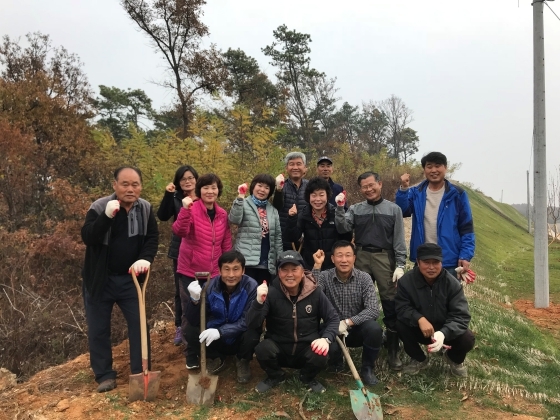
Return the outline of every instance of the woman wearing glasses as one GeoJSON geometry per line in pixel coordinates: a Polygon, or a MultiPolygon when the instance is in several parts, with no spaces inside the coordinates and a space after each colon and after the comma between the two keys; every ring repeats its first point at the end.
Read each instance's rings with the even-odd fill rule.
{"type": "MultiPolygon", "coordinates": [[[[197,199],[195,192],[195,186],[199,176],[196,170],[191,165],[184,165],[177,169],[173,182],[168,184],[158,210],[157,217],[162,221],[166,221],[173,217],[173,221],[176,220],[182,205],[183,198],[187,197],[191,197],[193,201],[197,199]]],[[[174,338],[174,344],[178,346],[182,341],[181,323],[182,315],[180,294],[179,287],[179,276],[177,272],[177,262],[180,244],[182,238],[172,233],[172,238],[169,246],[168,257],[172,259],[175,287],[175,324],[176,328],[174,338]]]]}

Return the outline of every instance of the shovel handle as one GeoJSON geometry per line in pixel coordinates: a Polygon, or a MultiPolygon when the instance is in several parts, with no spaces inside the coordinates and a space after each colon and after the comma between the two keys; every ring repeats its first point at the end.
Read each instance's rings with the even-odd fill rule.
{"type": "Polygon", "coordinates": [[[137,291],[139,304],[141,346],[142,368],[145,374],[148,369],[148,355],[147,332],[147,327],[145,305],[145,300],[146,288],[148,281],[150,272],[150,268],[148,268],[145,279],[141,287],[138,281],[134,269],[131,270],[131,275],[137,291]]]}
{"type": "MultiPolygon", "coordinates": [[[[206,277],[206,280],[204,286],[201,291],[200,303],[200,333],[206,329],[206,291],[210,281],[210,272],[195,272],[195,279],[197,280],[200,278],[206,277]]],[[[201,344],[200,353],[200,358],[201,376],[207,376],[206,359],[206,343],[204,340],[201,344]]]]}
{"type": "Polygon", "coordinates": [[[362,387],[363,389],[363,384],[360,377],[358,372],[352,360],[349,352],[344,342],[337,336],[336,335],[336,339],[345,357],[354,378],[358,383],[361,389],[362,387]]]}

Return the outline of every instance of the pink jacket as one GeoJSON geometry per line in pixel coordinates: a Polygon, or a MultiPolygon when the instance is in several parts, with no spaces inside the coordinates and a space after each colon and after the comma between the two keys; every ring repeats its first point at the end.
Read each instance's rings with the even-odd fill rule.
{"type": "Polygon", "coordinates": [[[212,277],[219,275],[218,260],[222,253],[232,248],[232,241],[227,212],[215,203],[216,214],[213,223],[209,218],[206,208],[202,200],[196,200],[190,209],[181,208],[177,219],[173,224],[173,233],[182,238],[179,251],[177,272],[189,277],[194,277],[194,272],[209,271],[212,277]]]}

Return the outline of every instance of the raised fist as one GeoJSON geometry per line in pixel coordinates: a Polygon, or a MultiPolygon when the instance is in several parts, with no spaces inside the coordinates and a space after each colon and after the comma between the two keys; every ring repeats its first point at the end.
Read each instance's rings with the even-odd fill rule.
{"type": "Polygon", "coordinates": [[[107,204],[106,206],[105,213],[109,218],[114,218],[117,213],[120,209],[120,204],[119,200],[110,200],[107,204]]]}
{"type": "Polygon", "coordinates": [[[276,189],[281,190],[282,190],[285,182],[285,178],[284,178],[283,174],[279,174],[275,179],[276,187],[276,189]]]}
{"type": "Polygon", "coordinates": [[[314,262],[317,265],[322,265],[324,261],[325,257],[325,254],[323,250],[322,249],[318,249],[312,256],[313,256],[314,262]]]}
{"type": "Polygon", "coordinates": [[[239,195],[243,195],[243,196],[247,193],[248,187],[247,183],[242,183],[244,184],[239,185],[237,190],[239,195]]]}
{"type": "Polygon", "coordinates": [[[191,205],[192,207],[193,202],[192,198],[191,198],[188,196],[182,199],[182,204],[185,209],[190,209],[191,205]]]}
{"type": "Polygon", "coordinates": [[[291,208],[290,208],[288,212],[289,216],[293,216],[298,214],[296,213],[298,213],[296,204],[293,204],[291,208]]]}
{"type": "Polygon", "coordinates": [[[335,201],[337,204],[337,206],[341,206],[342,207],[345,205],[346,201],[346,192],[344,191],[340,193],[335,197],[335,201]]]}
{"type": "Polygon", "coordinates": [[[166,187],[166,191],[169,192],[174,193],[176,190],[175,185],[173,183],[169,183],[166,187]]]}
{"type": "Polygon", "coordinates": [[[258,303],[263,304],[266,299],[268,292],[268,288],[266,280],[264,280],[262,284],[257,287],[257,299],[258,303]]]}
{"type": "Polygon", "coordinates": [[[401,188],[408,188],[410,184],[410,174],[408,173],[404,173],[406,174],[401,175],[400,179],[401,181],[401,188]]]}

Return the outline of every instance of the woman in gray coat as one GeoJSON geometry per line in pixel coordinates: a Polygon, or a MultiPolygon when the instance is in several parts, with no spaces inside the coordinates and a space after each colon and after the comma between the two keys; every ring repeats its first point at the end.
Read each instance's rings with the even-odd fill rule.
{"type": "Polygon", "coordinates": [[[267,174],[260,174],[255,176],[251,182],[249,189],[251,195],[245,199],[248,184],[243,184],[238,187],[238,196],[234,201],[229,216],[229,222],[238,226],[234,248],[242,253],[246,260],[245,273],[261,284],[265,279],[268,283],[276,272],[276,261],[278,254],[283,252],[280,223],[278,211],[267,200],[273,195],[275,188],[275,179],[267,174]]]}

